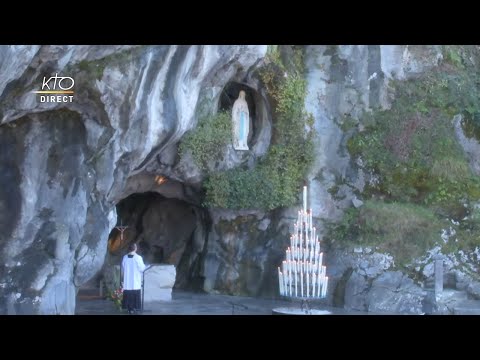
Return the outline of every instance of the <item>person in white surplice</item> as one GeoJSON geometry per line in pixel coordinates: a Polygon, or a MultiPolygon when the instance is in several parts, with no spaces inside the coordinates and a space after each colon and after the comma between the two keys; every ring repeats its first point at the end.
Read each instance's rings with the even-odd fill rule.
{"type": "Polygon", "coordinates": [[[131,314],[141,309],[141,292],[142,274],[146,267],[142,257],[136,253],[137,249],[137,245],[133,243],[128,246],[129,253],[124,256],[122,262],[123,284],[123,291],[122,308],[127,310],[131,314]]]}

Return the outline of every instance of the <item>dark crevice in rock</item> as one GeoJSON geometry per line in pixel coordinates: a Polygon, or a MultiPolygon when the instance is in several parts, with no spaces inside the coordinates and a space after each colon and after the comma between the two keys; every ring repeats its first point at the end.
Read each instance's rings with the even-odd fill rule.
{"type": "Polygon", "coordinates": [[[20,188],[21,180],[21,170],[19,166],[24,155],[25,148],[23,142],[23,135],[20,131],[16,131],[12,128],[4,125],[0,127],[0,220],[0,248],[1,250],[10,238],[19,220],[22,206],[22,197],[20,188]]]}
{"type": "Polygon", "coordinates": [[[350,268],[345,271],[340,279],[339,279],[337,284],[334,290],[333,299],[333,306],[339,307],[343,307],[345,302],[345,291],[346,285],[348,281],[354,270],[353,268],[350,268]]]}
{"type": "Polygon", "coordinates": [[[380,99],[380,91],[383,84],[384,79],[384,75],[381,69],[381,54],[379,45],[368,45],[368,77],[370,78],[369,85],[370,92],[369,93],[369,108],[377,108],[381,106],[380,99]]]}

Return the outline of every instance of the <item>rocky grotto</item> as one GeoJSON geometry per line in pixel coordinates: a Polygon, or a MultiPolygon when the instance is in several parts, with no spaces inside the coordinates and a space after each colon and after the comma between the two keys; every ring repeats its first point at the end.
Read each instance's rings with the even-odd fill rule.
{"type": "Polygon", "coordinates": [[[3,46],[0,50],[0,314],[75,314],[77,292],[87,283],[97,281],[124,253],[129,241],[137,242],[147,262],[169,264],[176,266],[175,289],[216,294],[279,298],[277,271],[285,255],[304,183],[309,185],[309,205],[313,210],[313,221],[322,240],[329,283],[325,304],[352,310],[406,314],[455,314],[466,308],[480,310],[480,103],[479,88],[480,46],[281,45],[181,46],[3,46]],[[248,150],[233,149],[231,111],[242,90],[245,96],[243,123],[248,150]],[[45,81],[55,76],[72,78],[74,85],[58,97],[41,92],[59,90],[57,83],[45,81]],[[442,293],[435,293],[435,263],[440,260],[443,268],[442,293]],[[122,239],[116,226],[127,225],[122,239]]]}

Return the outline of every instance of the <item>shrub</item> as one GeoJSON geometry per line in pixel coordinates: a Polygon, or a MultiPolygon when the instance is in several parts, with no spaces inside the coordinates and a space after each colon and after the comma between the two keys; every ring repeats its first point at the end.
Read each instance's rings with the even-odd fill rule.
{"type": "Polygon", "coordinates": [[[187,133],[180,144],[179,151],[182,157],[188,151],[190,151],[196,164],[203,170],[208,171],[208,164],[213,160],[220,160],[226,149],[226,145],[230,141],[232,133],[232,128],[230,114],[226,112],[219,112],[219,113],[201,118],[197,126],[194,130],[187,133]]]}

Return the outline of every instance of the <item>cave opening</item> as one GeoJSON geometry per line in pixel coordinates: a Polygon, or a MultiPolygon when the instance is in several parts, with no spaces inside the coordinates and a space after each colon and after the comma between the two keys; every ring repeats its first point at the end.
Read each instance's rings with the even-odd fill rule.
{"type": "Polygon", "coordinates": [[[138,248],[137,253],[142,256],[146,265],[174,265],[176,273],[173,290],[185,290],[197,292],[203,291],[204,281],[202,263],[206,250],[206,230],[209,225],[209,217],[207,212],[199,206],[177,198],[164,196],[156,192],[133,193],[116,204],[117,223],[110,233],[108,239],[107,252],[102,269],[89,281],[80,288],[78,294],[79,299],[108,296],[109,289],[120,281],[120,265],[130,243],[136,243],[138,248]]]}
{"type": "Polygon", "coordinates": [[[204,250],[205,238],[206,215],[203,209],[186,201],[175,198],[169,198],[154,192],[134,193],[117,203],[117,226],[111,230],[108,241],[108,249],[105,264],[107,266],[121,263],[122,256],[126,254],[128,245],[133,242],[138,244],[138,253],[143,257],[145,264],[166,264],[175,266],[176,274],[174,289],[193,290],[197,291],[203,289],[203,279],[200,266],[204,250]],[[124,226],[123,237],[118,226],[124,226]]]}

